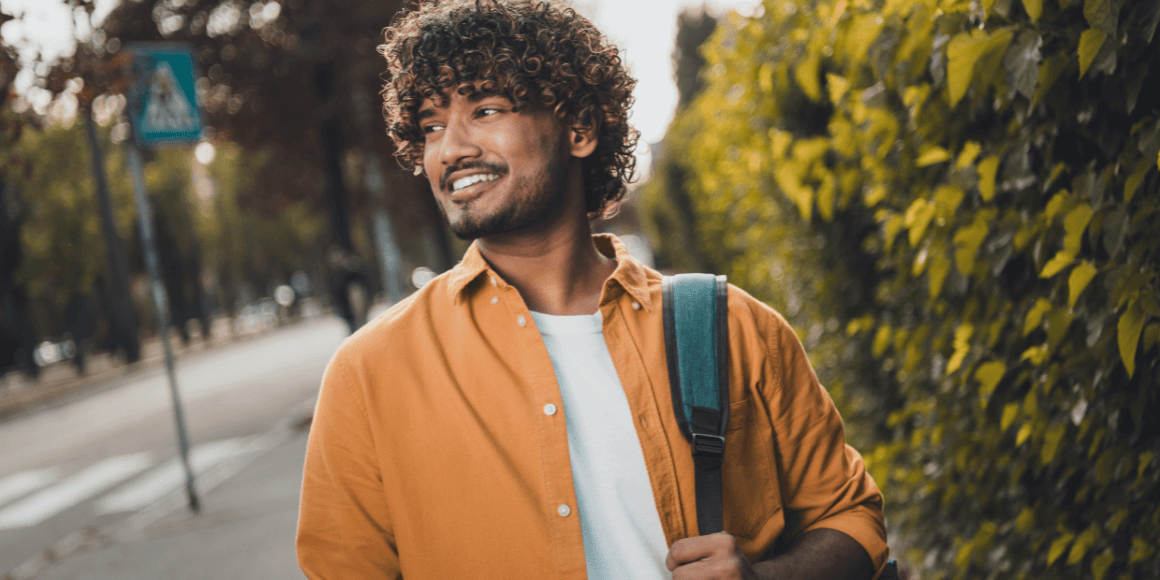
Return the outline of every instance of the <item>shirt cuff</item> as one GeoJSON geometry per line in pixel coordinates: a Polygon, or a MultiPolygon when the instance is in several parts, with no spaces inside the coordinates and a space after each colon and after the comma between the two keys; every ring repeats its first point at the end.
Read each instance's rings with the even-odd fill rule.
{"type": "Polygon", "coordinates": [[[832,529],[845,533],[859,543],[868,553],[877,572],[873,578],[877,578],[887,560],[889,552],[886,540],[881,511],[864,506],[857,506],[833,516],[823,519],[808,527],[805,531],[816,529],[832,529]]]}

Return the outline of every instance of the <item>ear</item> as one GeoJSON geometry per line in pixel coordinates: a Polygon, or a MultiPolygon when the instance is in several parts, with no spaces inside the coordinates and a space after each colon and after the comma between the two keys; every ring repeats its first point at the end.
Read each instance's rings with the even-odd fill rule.
{"type": "Polygon", "coordinates": [[[586,158],[593,154],[598,144],[599,125],[594,122],[588,127],[579,127],[573,124],[569,129],[569,141],[571,156],[578,158],[586,158]]]}

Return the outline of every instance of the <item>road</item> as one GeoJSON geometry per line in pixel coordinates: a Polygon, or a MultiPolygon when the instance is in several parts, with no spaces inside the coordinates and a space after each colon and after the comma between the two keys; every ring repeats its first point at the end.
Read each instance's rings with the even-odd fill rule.
{"type": "MultiPolygon", "coordinates": [[[[184,485],[176,460],[176,437],[166,374],[156,370],[121,380],[121,384],[67,404],[0,423],[0,577],[77,530],[112,527],[156,503],[184,485]]],[[[176,363],[195,469],[208,474],[217,466],[259,450],[265,435],[316,394],[325,365],[348,331],[339,318],[325,317],[283,328],[246,342],[182,358],[176,363]]]]}

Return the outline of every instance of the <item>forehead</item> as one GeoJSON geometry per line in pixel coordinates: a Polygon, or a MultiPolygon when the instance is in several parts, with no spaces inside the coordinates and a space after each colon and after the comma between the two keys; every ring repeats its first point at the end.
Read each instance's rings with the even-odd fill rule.
{"type": "Polygon", "coordinates": [[[470,105],[491,98],[501,98],[511,102],[510,98],[496,86],[486,89],[481,89],[482,81],[474,82],[475,88],[470,93],[464,94],[456,90],[447,89],[441,92],[441,98],[427,97],[421,103],[418,111],[420,118],[432,115],[438,109],[446,109],[454,103],[458,103],[470,105]]]}

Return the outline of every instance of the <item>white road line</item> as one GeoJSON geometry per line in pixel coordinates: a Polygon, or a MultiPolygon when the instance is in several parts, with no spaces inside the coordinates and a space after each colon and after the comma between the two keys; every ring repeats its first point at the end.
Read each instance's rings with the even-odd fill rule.
{"type": "Polygon", "coordinates": [[[53,486],[15,503],[0,511],[0,530],[20,528],[36,525],[117,483],[148,468],[152,462],[148,453],[143,452],[109,458],[86,469],[53,486]]]}
{"type": "MultiPolygon", "coordinates": [[[[103,514],[138,510],[155,502],[170,492],[182,486],[185,479],[184,470],[178,459],[174,458],[132,482],[112,492],[99,500],[94,507],[96,514],[103,514]]],[[[190,462],[194,473],[198,474],[214,464],[241,454],[249,450],[252,444],[248,438],[234,438],[195,446],[190,451],[190,462]]]]}
{"type": "Polygon", "coordinates": [[[59,476],[58,470],[54,468],[49,468],[22,472],[11,475],[0,480],[0,506],[58,480],[59,476]]]}

